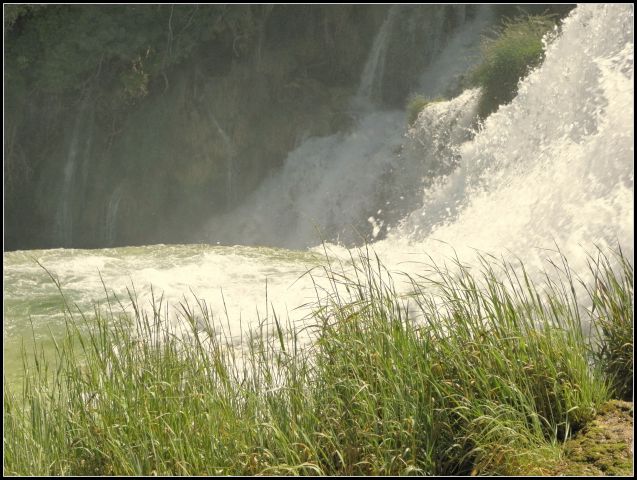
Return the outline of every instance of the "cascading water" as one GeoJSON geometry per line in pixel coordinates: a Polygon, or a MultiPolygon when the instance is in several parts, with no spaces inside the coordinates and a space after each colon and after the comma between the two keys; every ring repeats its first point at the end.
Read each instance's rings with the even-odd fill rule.
{"type": "MultiPolygon", "coordinates": [[[[478,11],[473,21],[466,22],[449,41],[442,52],[434,58],[430,65],[423,72],[419,79],[418,93],[430,98],[436,98],[442,96],[448,98],[461,83],[463,78],[471,68],[480,61],[480,38],[493,24],[495,20],[492,8],[484,4],[478,11]]],[[[435,38],[431,38],[430,42],[436,42],[435,38]]]]}
{"type": "MultiPolygon", "coordinates": [[[[405,213],[410,200],[402,194],[396,195],[386,190],[400,190],[399,182],[406,178],[397,174],[404,170],[400,153],[402,147],[405,118],[403,111],[376,111],[373,106],[384,75],[383,65],[388,43],[396,30],[400,33],[405,26],[398,21],[408,22],[410,18],[395,5],[389,11],[374,41],[363,72],[358,92],[351,103],[359,118],[353,131],[320,138],[309,138],[299,147],[289,154],[282,169],[267,179],[238,207],[223,216],[210,219],[208,230],[211,243],[283,246],[289,248],[307,248],[315,245],[322,239],[341,242],[347,245],[358,244],[378,237],[380,223],[385,225],[399,218],[388,218],[388,212],[405,213]],[[392,208],[384,209],[388,201],[392,208]]],[[[463,34],[464,43],[452,42],[452,53],[471,59],[482,31],[489,22],[487,7],[470,23],[469,34],[463,34]]],[[[445,35],[440,16],[445,14],[445,9],[435,8],[429,21],[438,38],[445,35]]],[[[419,54],[435,58],[434,53],[444,57],[447,50],[440,52],[441,38],[432,39],[419,54]]],[[[445,70],[438,70],[437,75],[445,77],[445,70]]]]}
{"type": "Polygon", "coordinates": [[[124,188],[124,184],[121,182],[113,192],[110,198],[106,212],[105,225],[105,238],[107,246],[113,246],[116,240],[117,230],[116,228],[117,224],[117,215],[124,188]]]}
{"type": "MultiPolygon", "coordinates": [[[[436,101],[426,106],[408,132],[399,163],[394,170],[392,181],[387,183],[385,188],[389,190],[385,196],[391,199],[386,201],[384,212],[379,212],[382,223],[401,224],[404,233],[406,224],[413,222],[412,217],[419,218],[413,228],[423,234],[441,220],[447,219],[457,202],[446,199],[438,204],[428,202],[427,215],[427,222],[423,222],[422,206],[432,191],[436,191],[435,186],[447,181],[447,176],[457,168],[461,161],[460,146],[473,136],[477,106],[480,94],[478,88],[466,91],[449,101],[436,101]]],[[[394,228],[387,226],[389,232],[394,228]]]]}
{"type": "Polygon", "coordinates": [[[211,240],[226,243],[263,244],[278,245],[290,248],[302,248],[313,245],[324,235],[331,239],[340,236],[344,240],[355,240],[356,233],[344,227],[356,224],[362,218],[367,218],[364,212],[373,210],[377,200],[375,187],[393,159],[392,152],[400,147],[401,139],[400,128],[405,121],[401,112],[370,114],[361,121],[362,128],[353,133],[322,138],[310,138],[289,156],[284,168],[279,174],[264,181],[257,191],[240,207],[221,218],[211,220],[211,240]]]}
{"type": "Polygon", "coordinates": [[[371,51],[363,70],[359,87],[354,100],[354,105],[364,108],[368,106],[380,92],[381,84],[384,72],[385,59],[389,37],[394,26],[396,15],[398,10],[398,6],[394,5],[390,9],[373,43],[371,51]]]}
{"type": "Polygon", "coordinates": [[[86,183],[92,138],[92,132],[90,126],[90,109],[87,102],[88,96],[81,102],[69,143],[69,148],[63,171],[62,184],[55,219],[55,234],[57,242],[63,246],[71,246],[73,239],[73,227],[75,210],[73,206],[78,197],[83,194],[86,183]]]}
{"type": "Polygon", "coordinates": [[[235,175],[234,171],[235,167],[234,163],[235,153],[235,149],[229,137],[217,120],[213,113],[208,111],[210,118],[218,133],[221,137],[226,147],[226,198],[227,206],[233,205],[235,201],[234,179],[235,175]]]}
{"type": "Polygon", "coordinates": [[[440,241],[450,244],[461,257],[469,259],[474,255],[473,249],[516,256],[540,269],[547,254],[543,249],[555,249],[556,244],[579,270],[585,269],[583,250],[592,251],[594,245],[612,246],[619,242],[632,261],[633,255],[633,184],[634,180],[633,147],[633,12],[631,6],[581,6],[564,22],[563,33],[548,46],[544,64],[521,82],[518,95],[511,103],[489,117],[475,138],[461,147],[459,167],[435,189],[425,192],[424,206],[409,214],[401,229],[376,248],[394,252],[406,244],[431,253],[440,249],[440,241]],[[441,218],[438,212],[449,207],[451,215],[441,218]]]}
{"type": "Polygon", "coordinates": [[[72,237],[72,215],[70,203],[70,191],[75,174],[77,151],[78,148],[77,143],[77,122],[70,145],[66,163],[64,167],[63,183],[56,215],[55,231],[57,240],[63,245],[70,245],[72,237]]]}
{"type": "MultiPolygon", "coordinates": [[[[391,158],[393,150],[399,147],[402,116],[399,112],[387,113],[370,113],[360,121],[360,127],[350,134],[337,134],[323,138],[309,138],[290,154],[282,171],[266,179],[254,193],[240,207],[221,217],[212,219],[210,228],[212,242],[278,245],[291,248],[302,248],[312,245],[328,231],[331,239],[345,232],[337,231],[343,221],[353,226],[360,217],[360,208],[362,202],[374,203],[372,186],[391,158]],[[371,181],[363,185],[358,176],[368,170],[371,181]]],[[[382,71],[383,59],[397,9],[392,6],[378,33],[364,68],[358,93],[352,103],[355,110],[371,110],[371,98],[382,71]]]]}

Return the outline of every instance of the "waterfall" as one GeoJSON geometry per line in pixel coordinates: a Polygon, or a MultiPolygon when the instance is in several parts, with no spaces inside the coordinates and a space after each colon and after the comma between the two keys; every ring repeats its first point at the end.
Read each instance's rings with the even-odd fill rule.
{"type": "Polygon", "coordinates": [[[76,120],[72,135],[66,162],[64,167],[63,182],[56,214],[55,229],[55,235],[56,239],[61,245],[66,246],[70,245],[72,240],[72,224],[71,197],[70,193],[75,175],[76,163],[76,159],[78,154],[79,120],[76,120]]]}
{"type": "Polygon", "coordinates": [[[363,107],[371,104],[380,92],[381,84],[384,74],[385,59],[389,38],[395,23],[395,19],[398,11],[398,6],[393,4],[390,8],[373,42],[371,50],[363,70],[358,90],[353,102],[354,106],[363,107]]]}
{"type": "Polygon", "coordinates": [[[446,198],[436,204],[433,199],[427,200],[432,191],[437,191],[434,187],[445,181],[448,175],[456,169],[461,161],[461,145],[473,137],[478,102],[480,95],[480,89],[471,89],[448,101],[435,101],[427,105],[404,137],[404,143],[400,158],[391,178],[386,181],[384,186],[386,199],[383,210],[376,216],[376,220],[381,219],[389,232],[400,223],[403,234],[408,230],[413,235],[417,230],[422,236],[441,220],[447,219],[454,207],[454,202],[446,198]],[[422,206],[427,202],[426,223],[422,206]]]}
{"type": "MultiPolygon", "coordinates": [[[[430,104],[406,136],[403,112],[377,111],[363,115],[353,131],[322,138],[309,138],[289,155],[282,169],[264,181],[242,205],[225,216],[212,219],[208,228],[211,242],[275,245],[296,248],[311,247],[323,239],[348,245],[374,240],[388,263],[404,261],[395,251],[438,252],[446,242],[469,259],[477,250],[508,253],[544,266],[545,252],[558,246],[567,254],[583,261],[581,253],[594,245],[633,244],[633,173],[632,6],[579,6],[565,21],[561,31],[548,36],[545,62],[520,83],[518,97],[492,114],[476,132],[472,130],[478,90],[467,91],[448,101],[430,104]]],[[[480,35],[490,23],[490,11],[484,10],[451,39],[422,77],[429,94],[438,94],[447,81],[459,81],[461,69],[447,57],[460,59],[464,69],[475,60],[480,35]]],[[[373,64],[380,48],[375,44],[367,64],[373,64]]],[[[389,30],[391,11],[380,30],[389,30]]]]}
{"type": "MultiPolygon", "coordinates": [[[[272,245],[294,248],[304,248],[316,245],[322,239],[352,245],[381,238],[390,222],[397,223],[396,214],[405,215],[409,206],[415,207],[421,196],[410,183],[410,195],[406,194],[407,187],[400,184],[401,179],[416,180],[418,187],[422,187],[422,173],[405,175],[405,158],[402,154],[406,121],[404,111],[373,111],[361,92],[371,92],[370,86],[382,81],[382,58],[392,31],[407,31],[411,18],[395,6],[390,9],[375,39],[366,63],[354,105],[358,104],[360,116],[352,131],[321,138],[309,138],[288,155],[282,169],[265,179],[257,189],[236,208],[227,214],[212,218],[206,227],[208,241],[227,244],[272,245]]],[[[462,49],[474,51],[486,22],[482,15],[470,22],[470,34],[463,34],[463,42],[449,42],[455,55],[463,55],[462,49]]],[[[437,59],[430,48],[437,49],[442,41],[433,42],[423,51],[437,59]]],[[[437,7],[431,12],[430,23],[438,22],[441,9],[437,7]]],[[[446,69],[438,68],[437,75],[448,77],[446,69]]],[[[444,56],[447,50],[443,49],[437,55],[444,56]]],[[[438,27],[436,31],[443,36],[443,29],[438,27]]]]}
{"type": "Polygon", "coordinates": [[[259,187],[243,204],[226,215],[213,219],[210,224],[211,238],[213,242],[252,244],[268,244],[296,248],[301,248],[313,245],[323,236],[327,238],[340,238],[344,241],[361,241],[352,227],[364,222],[377,203],[377,187],[382,178],[383,173],[389,169],[394,159],[393,152],[401,146],[401,128],[404,123],[404,116],[399,112],[369,114],[364,117],[355,132],[320,138],[310,138],[289,155],[282,170],[263,181],[259,187]]]}
{"type": "MultiPolygon", "coordinates": [[[[452,36],[441,54],[437,55],[420,76],[418,92],[426,97],[433,98],[441,96],[447,97],[453,94],[462,81],[463,77],[480,59],[480,38],[496,20],[491,5],[481,5],[474,20],[466,23],[452,36]]],[[[436,36],[430,35],[431,43],[436,42],[436,36]]],[[[441,25],[432,25],[433,31],[441,25]]]]}
{"type": "Polygon", "coordinates": [[[226,148],[226,190],[225,194],[226,198],[227,208],[234,204],[235,200],[234,181],[234,171],[235,167],[234,162],[236,149],[235,148],[227,133],[225,132],[212,112],[208,109],[209,116],[218,133],[222,139],[226,148]]]}
{"type": "Polygon", "coordinates": [[[56,241],[62,246],[71,246],[73,241],[73,227],[75,214],[74,205],[83,198],[89,166],[90,152],[92,145],[92,131],[90,114],[87,95],[80,105],[75,121],[64,166],[60,194],[56,211],[54,228],[56,241]]]}
{"type": "Polygon", "coordinates": [[[477,20],[466,22],[466,7],[437,5],[416,11],[411,7],[392,5],[389,10],[374,40],[363,70],[357,92],[352,103],[355,109],[365,111],[380,100],[385,86],[387,57],[390,54],[406,55],[404,48],[408,46],[415,50],[408,53],[416,64],[428,65],[432,61],[437,62],[435,67],[426,68],[420,80],[419,91],[428,95],[445,94],[445,89],[441,85],[448,87],[457,84],[461,74],[465,73],[468,67],[476,61],[476,54],[479,49],[479,35],[494,21],[490,6],[478,6],[477,20]],[[456,16],[463,27],[451,37],[455,48],[448,49],[447,44],[449,29],[445,21],[447,16],[456,16]],[[421,43],[416,45],[417,31],[423,32],[421,43]],[[443,78],[440,74],[441,70],[447,73],[443,78]],[[439,55],[444,47],[446,55],[439,55]],[[393,47],[389,49],[391,42],[393,47]]]}
{"type": "Polygon", "coordinates": [[[106,212],[105,225],[105,240],[107,246],[113,246],[116,240],[117,230],[116,228],[117,216],[119,206],[124,188],[124,184],[120,183],[111,195],[106,212]]]}
{"type": "Polygon", "coordinates": [[[460,145],[458,167],[433,189],[423,191],[423,204],[408,215],[402,227],[376,247],[398,262],[398,257],[391,255],[402,247],[434,254],[448,243],[461,258],[472,259],[476,249],[524,259],[526,266],[541,268],[548,253],[558,247],[580,271],[586,268],[584,250],[592,251],[595,245],[612,246],[619,242],[629,258],[633,257],[634,168],[633,57],[633,7],[629,5],[581,5],[565,21],[560,35],[548,45],[544,63],[520,83],[517,97],[488,118],[475,138],[460,145]]]}
{"type": "MultiPolygon", "coordinates": [[[[236,209],[205,224],[208,244],[220,241],[244,244],[233,247],[200,244],[124,247],[107,251],[59,249],[5,253],[5,331],[11,339],[8,358],[20,358],[19,343],[33,335],[34,324],[42,334],[52,326],[62,332],[67,323],[56,303],[60,294],[41,267],[33,262],[34,255],[58,277],[70,299],[86,313],[103,293],[105,284],[124,299],[130,281],[144,306],[159,291],[172,306],[191,293],[204,300],[214,315],[237,333],[265,308],[288,313],[293,322],[307,317],[316,293],[328,288],[321,278],[303,274],[325,263],[317,227],[329,241],[356,239],[354,227],[372,243],[371,247],[387,269],[420,276],[431,259],[440,265],[453,255],[472,268],[478,265],[476,254],[485,252],[512,262],[523,261],[528,275],[535,281],[559,247],[573,272],[587,274],[586,253],[620,244],[627,259],[634,263],[634,74],[633,5],[598,5],[579,5],[548,39],[544,62],[519,83],[518,96],[487,118],[482,125],[474,126],[474,113],[479,90],[458,91],[454,98],[428,105],[409,129],[402,111],[367,111],[350,131],[323,138],[306,138],[288,157],[283,167],[272,175],[236,209]],[[303,252],[244,246],[266,244],[304,248],[303,252]]],[[[438,95],[462,73],[449,56],[471,63],[481,33],[489,20],[478,15],[452,38],[423,74],[426,94],[438,95]]],[[[73,200],[79,198],[82,164],[90,146],[90,136],[83,134],[81,109],[69,141],[61,199],[56,203],[60,233],[71,235],[73,200]]],[[[117,214],[124,188],[121,184],[111,194],[106,212],[107,239],[117,238],[117,214]]],[[[342,265],[349,269],[350,254],[338,244],[325,244],[328,254],[345,259],[342,265]]],[[[209,123],[224,139],[233,159],[230,138],[212,115],[209,123]]],[[[409,288],[395,276],[397,290],[409,288]]]]}

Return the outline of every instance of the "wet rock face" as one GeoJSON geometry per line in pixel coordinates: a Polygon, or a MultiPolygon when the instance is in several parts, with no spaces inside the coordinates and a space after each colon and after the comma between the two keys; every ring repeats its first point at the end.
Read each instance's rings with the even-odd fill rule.
{"type": "MultiPolygon", "coordinates": [[[[201,42],[182,60],[151,79],[136,63],[132,72],[144,80],[143,93],[125,100],[107,84],[120,85],[106,67],[100,70],[102,80],[79,96],[68,93],[41,94],[36,98],[19,97],[26,108],[7,116],[15,134],[8,160],[10,179],[7,215],[7,248],[94,247],[133,244],[195,241],[197,225],[212,215],[232,211],[238,202],[281,166],[290,152],[308,138],[346,131],[352,122],[351,102],[358,90],[364,65],[390,6],[274,6],[237,17],[241,27],[201,42]]],[[[445,39],[471,15],[472,6],[395,6],[395,12],[373,102],[380,108],[401,108],[420,71],[444,45],[445,39]]]]}
{"type": "MultiPolygon", "coordinates": [[[[98,86],[79,97],[64,93],[15,96],[22,109],[9,110],[7,119],[12,139],[5,174],[10,179],[7,218],[7,249],[42,247],[93,247],[117,244],[188,241],[188,234],[203,217],[227,210],[285,160],[287,153],[309,136],[328,135],[346,127],[350,121],[347,103],[355,90],[368,49],[388,7],[334,6],[269,6],[265,12],[253,17],[251,26],[203,41],[182,61],[147,83],[147,94],[128,102],[119,102],[113,92],[98,86]]],[[[104,79],[110,75],[106,68],[100,73],[104,79]]]]}
{"type": "MultiPolygon", "coordinates": [[[[224,75],[208,76],[200,65],[193,64],[174,81],[174,87],[160,99],[147,103],[132,117],[114,147],[125,172],[121,179],[144,187],[128,191],[128,198],[123,200],[121,226],[118,241],[125,243],[143,242],[144,236],[140,230],[159,210],[164,218],[161,223],[151,222],[146,230],[146,236],[174,241],[193,241],[196,234],[193,227],[213,213],[228,212],[266,176],[282,164],[288,153],[307,137],[329,135],[346,127],[350,119],[346,106],[355,86],[336,82],[329,84],[313,75],[308,59],[304,58],[303,44],[261,46],[258,60],[235,61],[224,75]]],[[[363,42],[354,48],[364,60],[363,42]]]]}
{"type": "Polygon", "coordinates": [[[475,15],[478,6],[464,5],[444,5],[432,6],[426,9],[411,5],[405,5],[397,9],[396,20],[402,27],[391,37],[388,48],[380,101],[383,105],[393,108],[404,108],[406,97],[417,84],[418,76],[444,46],[448,37],[467,20],[475,15]]]}

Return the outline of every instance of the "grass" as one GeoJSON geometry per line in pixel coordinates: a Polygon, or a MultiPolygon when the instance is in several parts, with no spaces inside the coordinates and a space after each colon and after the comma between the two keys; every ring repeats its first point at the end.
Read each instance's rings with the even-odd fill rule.
{"type": "MultiPolygon", "coordinates": [[[[574,277],[565,260],[541,282],[532,282],[523,267],[486,257],[477,271],[456,261],[450,266],[424,265],[422,276],[409,278],[413,287],[408,295],[397,294],[392,277],[369,252],[360,251],[353,270],[328,262],[324,271],[332,287],[318,291],[312,323],[302,332],[272,312],[240,341],[246,348],[238,348],[201,299],[179,305],[183,332],[167,320],[167,306],[162,298],[154,299],[151,311],[142,311],[134,291],[128,293],[135,315],[126,314],[120,302],[112,297],[89,316],[68,311],[68,337],[57,345],[57,361],[50,365],[39,353],[24,355],[26,378],[18,390],[4,382],[4,474],[9,475],[244,475],[264,474],[341,475],[542,474],[544,466],[558,461],[563,440],[590,421],[611,393],[603,368],[595,363],[594,341],[582,333],[584,323],[602,318],[600,305],[583,319],[574,277]]],[[[633,268],[621,253],[593,265],[593,283],[603,282],[611,299],[627,298],[633,268]],[[622,268],[611,268],[613,258],[622,268]]],[[[606,308],[603,322],[612,322],[613,308],[606,308]]]]}
{"type": "Polygon", "coordinates": [[[633,367],[634,363],[633,348],[633,338],[634,332],[633,321],[634,275],[633,266],[625,261],[621,265],[623,269],[621,276],[614,275],[610,259],[601,253],[589,262],[590,269],[595,281],[589,288],[588,292],[593,304],[594,325],[597,331],[598,345],[596,349],[597,360],[604,370],[605,376],[611,380],[614,395],[618,398],[631,401],[633,394],[633,367]]]}
{"type": "Polygon", "coordinates": [[[543,37],[555,26],[555,15],[527,15],[510,19],[504,19],[502,25],[493,31],[493,35],[484,38],[481,45],[482,55],[482,61],[470,75],[472,84],[481,87],[483,92],[478,108],[478,114],[483,119],[495,111],[501,105],[509,103],[517,94],[518,82],[543,61],[544,55],[543,37]]]}

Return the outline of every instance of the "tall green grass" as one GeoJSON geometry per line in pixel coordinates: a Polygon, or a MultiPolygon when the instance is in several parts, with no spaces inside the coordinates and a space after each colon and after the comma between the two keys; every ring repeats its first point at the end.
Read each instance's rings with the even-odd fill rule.
{"type": "MultiPolygon", "coordinates": [[[[370,253],[361,251],[350,268],[328,262],[323,273],[330,281],[330,289],[319,290],[312,320],[301,330],[271,311],[243,338],[233,339],[201,299],[180,304],[180,320],[186,331],[169,322],[166,301],[154,299],[150,311],[144,311],[132,290],[129,295],[135,315],[126,314],[120,302],[112,297],[89,316],[68,311],[68,337],[57,346],[57,362],[49,365],[41,355],[24,354],[25,380],[18,390],[4,382],[4,473],[10,475],[103,475],[300,474],[304,475],[507,474],[542,473],[542,466],[558,460],[562,440],[589,421],[611,392],[602,368],[595,363],[594,343],[583,333],[585,322],[598,320],[599,305],[588,319],[566,261],[540,283],[533,282],[522,267],[484,256],[480,270],[460,264],[423,266],[423,275],[409,279],[413,287],[408,295],[398,295],[392,276],[370,253]]],[[[633,267],[621,256],[623,268],[595,271],[616,299],[627,296],[633,267]]]]}
{"type": "Polygon", "coordinates": [[[633,396],[634,361],[633,350],[634,325],[633,320],[634,304],[634,274],[633,265],[625,261],[621,251],[610,257],[600,251],[596,257],[590,259],[589,265],[594,281],[588,285],[588,292],[593,304],[592,312],[598,345],[595,349],[598,363],[602,366],[606,377],[610,379],[614,395],[619,398],[631,401],[633,396]],[[618,275],[613,268],[613,257],[619,257],[621,271],[618,275]]]}

